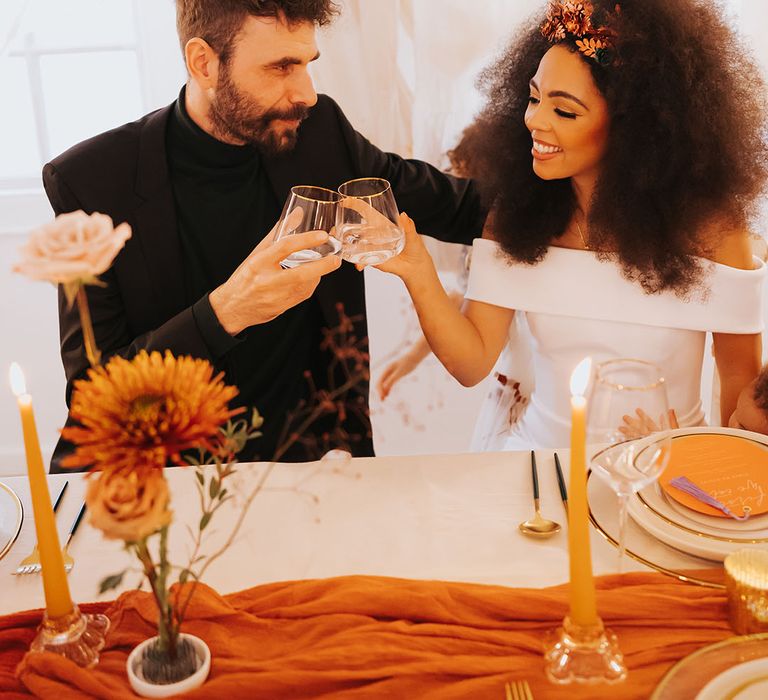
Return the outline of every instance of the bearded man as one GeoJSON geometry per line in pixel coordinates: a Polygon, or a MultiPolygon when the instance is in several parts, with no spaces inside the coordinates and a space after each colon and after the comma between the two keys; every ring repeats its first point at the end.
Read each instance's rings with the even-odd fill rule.
{"type": "MultiPolygon", "coordinates": [[[[341,182],[361,176],[389,179],[399,206],[413,217],[420,231],[448,241],[467,243],[481,231],[483,215],[472,183],[446,176],[425,163],[382,152],[354,130],[334,100],[316,93],[307,66],[319,57],[314,29],[329,22],[337,10],[332,0],[177,0],[177,27],[189,77],[176,102],[133,122],[78,144],[43,167],[45,190],[56,214],[80,209],[108,214],[116,224],[127,221],[134,233],[98,286],[87,287],[97,344],[104,359],[116,354],[129,358],[144,348],[206,358],[240,389],[238,401],[264,415],[263,436],[249,445],[240,459],[272,457],[288,412],[334,382],[329,351],[322,342],[322,329],[338,325],[338,303],[355,322],[354,335],[367,337],[363,279],[351,264],[342,266],[334,256],[285,270],[278,264],[288,253],[319,244],[322,233],[300,234],[273,245],[269,235],[291,186],[305,183],[336,189],[341,182]]],[[[83,376],[88,366],[78,316],[59,291],[61,351],[70,399],[73,381],[83,376]]],[[[351,437],[343,447],[359,457],[373,454],[366,385],[358,410],[346,413],[340,433],[351,437]]],[[[303,441],[280,457],[286,462],[307,459],[303,441]]],[[[72,446],[60,441],[51,464],[54,472],[72,446]]],[[[320,420],[308,429],[317,432],[329,430],[320,420]]]]}

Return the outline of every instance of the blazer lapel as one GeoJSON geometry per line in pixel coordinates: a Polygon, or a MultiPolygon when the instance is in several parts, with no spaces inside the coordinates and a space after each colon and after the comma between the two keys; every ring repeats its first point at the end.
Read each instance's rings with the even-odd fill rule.
{"type": "Polygon", "coordinates": [[[152,314],[155,319],[155,325],[159,325],[183,309],[185,304],[180,242],[178,235],[174,196],[169,176],[166,152],[166,126],[173,104],[149,115],[143,126],[140,137],[135,189],[143,201],[134,213],[136,229],[156,303],[152,314]]]}

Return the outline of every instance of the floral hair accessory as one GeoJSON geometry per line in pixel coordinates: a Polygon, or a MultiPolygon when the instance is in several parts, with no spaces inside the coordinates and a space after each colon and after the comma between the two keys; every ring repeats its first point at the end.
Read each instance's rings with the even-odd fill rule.
{"type": "MultiPolygon", "coordinates": [[[[556,44],[568,39],[574,40],[576,47],[583,55],[596,61],[602,65],[608,65],[611,61],[610,51],[613,47],[613,41],[614,33],[606,27],[595,28],[592,23],[593,5],[589,0],[576,1],[572,0],[551,0],[547,10],[547,17],[540,29],[543,36],[551,43],[556,44]]],[[[619,12],[618,4],[615,11],[619,12]]]]}

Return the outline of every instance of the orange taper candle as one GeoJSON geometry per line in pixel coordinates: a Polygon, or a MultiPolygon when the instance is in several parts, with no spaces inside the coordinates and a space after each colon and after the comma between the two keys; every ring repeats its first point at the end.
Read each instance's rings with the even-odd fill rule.
{"type": "Polygon", "coordinates": [[[36,429],[31,397],[26,391],[23,373],[17,363],[12,363],[9,374],[12,390],[16,396],[21,418],[30,488],[41,565],[47,615],[51,618],[58,618],[71,614],[74,608],[71,598],[59,539],[36,429]]]}
{"type": "Polygon", "coordinates": [[[586,399],[584,395],[589,379],[591,368],[591,358],[586,358],[576,368],[571,377],[571,414],[572,418],[571,435],[568,531],[570,571],[569,597],[570,601],[570,617],[573,623],[580,626],[592,626],[598,623],[595,588],[592,569],[586,482],[586,399]]]}

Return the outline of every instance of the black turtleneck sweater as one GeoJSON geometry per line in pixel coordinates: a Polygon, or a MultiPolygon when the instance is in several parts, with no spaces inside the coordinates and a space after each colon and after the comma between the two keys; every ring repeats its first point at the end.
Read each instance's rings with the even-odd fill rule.
{"type": "MultiPolygon", "coordinates": [[[[235,402],[246,407],[256,406],[264,418],[263,436],[251,442],[240,456],[240,460],[271,459],[288,413],[308,394],[304,371],[310,368],[320,343],[321,313],[313,298],[288,310],[272,321],[251,327],[236,337],[229,336],[221,326],[210,308],[208,294],[225,281],[271,229],[279,217],[282,203],[277,201],[257,150],[250,146],[231,145],[215,139],[195,124],[185,109],[185,93],[183,88],[168,123],[167,142],[168,165],[176,204],[177,224],[181,246],[186,300],[193,308],[196,322],[219,368],[225,371],[227,383],[236,385],[241,392],[235,402]]],[[[296,449],[281,457],[282,461],[307,459],[300,449],[296,449]]]]}

